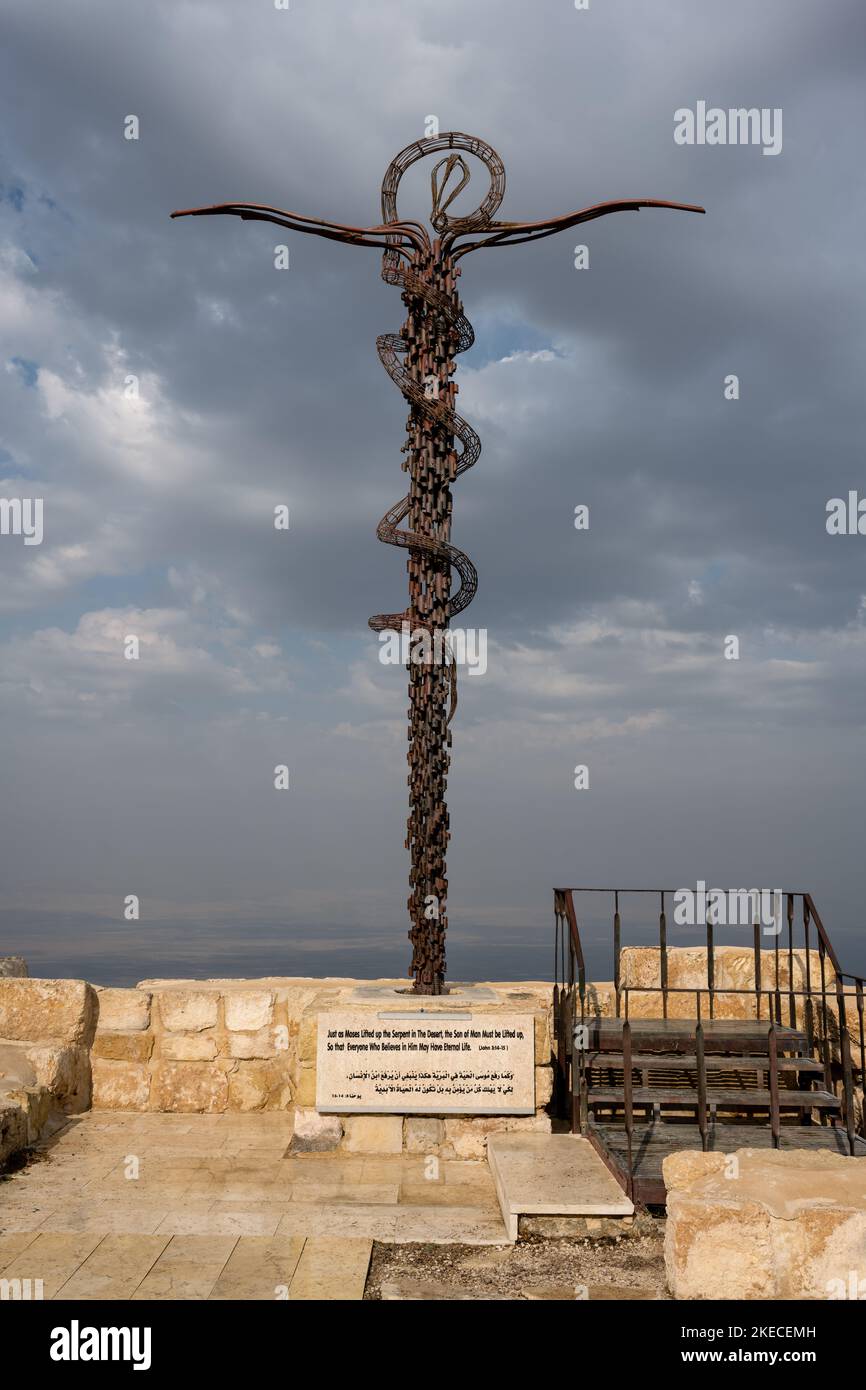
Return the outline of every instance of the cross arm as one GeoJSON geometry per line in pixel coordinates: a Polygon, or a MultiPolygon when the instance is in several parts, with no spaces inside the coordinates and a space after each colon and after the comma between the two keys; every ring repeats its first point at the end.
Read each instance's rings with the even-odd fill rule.
{"type": "Polygon", "coordinates": [[[483,239],[464,244],[455,251],[455,260],[468,251],[496,246],[520,244],[558,233],[580,223],[587,222],[611,213],[623,211],[637,211],[643,208],[655,208],[684,211],[703,214],[705,210],[702,206],[652,199],[630,199],[605,202],[554,218],[522,223],[492,222],[489,229],[483,233],[483,239]]]}
{"type": "Polygon", "coordinates": [[[422,244],[423,232],[412,223],[399,223],[368,227],[358,227],[330,222],[319,218],[311,218],[267,205],[240,203],[226,203],[172,211],[171,217],[227,215],[239,217],[244,220],[255,220],[269,222],[297,231],[352,244],[376,247],[387,250],[396,250],[401,240],[406,244],[422,244]]]}

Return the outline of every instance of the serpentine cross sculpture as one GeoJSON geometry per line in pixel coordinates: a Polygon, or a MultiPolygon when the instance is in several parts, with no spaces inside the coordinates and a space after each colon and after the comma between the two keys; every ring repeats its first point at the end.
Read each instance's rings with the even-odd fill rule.
{"type": "Polygon", "coordinates": [[[399,333],[382,334],[376,341],[381,363],[410,405],[402,468],[409,474],[409,493],[385,513],[377,528],[378,539],[408,551],[409,603],[404,612],[375,615],[368,623],[375,632],[392,631],[410,637],[409,675],[409,762],[410,810],[406,843],[411,858],[409,910],[414,992],[439,995],[445,989],[446,859],[449,825],[445,796],[451,741],[449,726],[456,706],[456,665],[449,657],[448,625],[469,604],[477,589],[477,571],[467,556],[451,544],[452,482],[476,463],[481,447],[477,433],[456,412],[455,356],[471,346],[475,338],[457,293],[458,263],[470,251],[534,241],[611,213],[650,207],[703,212],[698,206],[647,199],[612,201],[537,222],[505,222],[494,219],[505,190],[505,170],[499,155],[484,140],[452,131],[412,143],[395,156],[384,177],[381,194],[382,223],[358,228],[259,204],[231,203],[172,212],[171,217],[225,215],[266,222],[330,239],[383,250],[382,279],[401,289],[407,317],[399,333]],[[403,175],[418,159],[447,150],[431,174],[433,238],[422,224],[397,216],[397,191],[403,175]],[[447,210],[470,180],[470,168],[460,152],[472,154],[486,166],[491,184],[481,204],[467,216],[451,216],[447,210]],[[451,594],[452,572],[456,571],[461,586],[451,594]],[[417,633],[435,640],[414,642],[417,633]]]}

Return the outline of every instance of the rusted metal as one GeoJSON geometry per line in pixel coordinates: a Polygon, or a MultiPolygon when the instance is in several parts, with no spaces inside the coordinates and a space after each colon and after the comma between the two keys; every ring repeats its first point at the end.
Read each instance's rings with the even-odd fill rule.
{"type": "Polygon", "coordinates": [[[663,1017],[667,1017],[668,1001],[667,997],[668,975],[665,900],[665,894],[661,891],[660,896],[659,929],[660,974],[663,1008],[663,1017]]]}
{"type": "Polygon", "coordinates": [[[697,1003],[697,1018],[695,1032],[695,1051],[698,1095],[697,1120],[701,1141],[702,1150],[706,1151],[708,1147],[707,1106],[707,1078],[704,1042],[704,1031],[700,1011],[700,994],[698,994],[697,1003]]]}
{"type": "Polygon", "coordinates": [[[788,936],[788,964],[789,1006],[789,1022],[792,1027],[796,1027],[797,1023],[794,984],[794,955],[793,932],[794,908],[794,896],[789,892],[786,896],[788,936]]]}
{"type": "Polygon", "coordinates": [[[772,1001],[768,1001],[770,1005],[770,1023],[768,1031],[768,1077],[770,1100],[770,1117],[773,1147],[777,1149],[781,1147],[781,1137],[778,1074],[778,1041],[777,1024],[773,1015],[772,1001]]]}
{"type": "Polygon", "coordinates": [[[774,999],[775,1007],[775,1020],[778,1024],[782,1022],[782,1004],[781,997],[780,974],[779,935],[777,931],[774,935],[774,967],[775,989],[774,999]]]}
{"type": "Polygon", "coordinates": [[[615,994],[615,1008],[617,1018],[620,1013],[621,965],[621,920],[619,908],[619,893],[615,891],[614,898],[613,941],[613,978],[615,994]]]}
{"type": "Polygon", "coordinates": [[[708,912],[706,924],[708,1005],[710,1018],[714,1018],[715,970],[715,961],[713,925],[711,913],[708,912]]]}
{"type": "Polygon", "coordinates": [[[839,1032],[839,1043],[842,1073],[841,1083],[842,1087],[844,1117],[850,1153],[855,1154],[855,1135],[856,1131],[850,1036],[848,1028],[844,984],[842,977],[837,973],[835,979],[836,998],[839,1032]]]}
{"type": "MultiPolygon", "coordinates": [[[[857,1132],[856,1094],[866,1071],[866,977],[843,971],[810,894],[786,893],[788,981],[783,982],[781,968],[772,975],[762,951],[760,917],[752,923],[755,981],[738,987],[720,978],[717,918],[711,917],[706,947],[707,985],[631,984],[620,974],[616,1016],[588,1016],[587,1050],[571,1083],[574,1098],[581,1092],[587,1117],[583,1129],[627,1191],[643,1202],[664,1200],[660,1161],[673,1148],[698,1146],[728,1152],[746,1145],[784,1147],[812,1150],[818,1147],[866,1158],[866,1143],[857,1132]],[[720,1019],[712,1011],[715,995],[754,1002],[754,1020],[737,1009],[738,1018],[720,1019]],[[794,940],[796,897],[801,898],[804,954],[801,979],[793,979],[800,942],[794,940]],[[628,1020],[631,993],[640,995],[641,1015],[654,997],[654,1016],[628,1020]],[[813,924],[817,938],[821,980],[811,963],[813,924]],[[634,1109],[654,1112],[652,1122],[637,1124],[634,1109]],[[787,992],[789,1021],[781,1021],[779,1003],[787,992]],[[684,1017],[683,1001],[692,1000],[692,1018],[684,1017]],[[735,1118],[718,1123],[717,1110],[735,1118]],[[690,1108],[694,1123],[682,1116],[690,1108]]],[[[670,889],[555,889],[555,912],[570,925],[567,943],[573,972],[581,949],[576,894],[610,892],[613,902],[614,979],[623,948],[621,912],[624,894],[653,892],[664,910],[670,889]]],[[[781,964],[781,950],[768,946],[766,956],[781,964]]]]}
{"type": "Polygon", "coordinates": [[[228,203],[173,212],[172,216],[234,215],[246,220],[271,222],[296,231],[383,250],[382,279],[400,290],[408,314],[399,333],[380,334],[376,347],[383,366],[409,404],[403,466],[410,478],[409,492],[382,517],[376,531],[380,541],[406,550],[410,601],[402,612],[374,615],[369,624],[374,631],[408,633],[411,653],[414,633],[428,633],[432,641],[417,644],[425,654],[409,661],[409,770],[410,806],[406,842],[410,855],[409,932],[415,993],[438,994],[445,989],[447,910],[446,852],[450,834],[445,797],[451,742],[449,726],[457,704],[456,670],[445,637],[450,621],[468,606],[477,590],[477,571],[465,553],[451,544],[452,483],[476,463],[482,449],[477,433],[456,412],[455,356],[471,346],[475,338],[457,293],[458,261],[471,250],[533,241],[615,212],[659,208],[703,213],[701,206],[647,199],[607,202],[541,221],[509,222],[494,220],[505,191],[505,168],[497,152],[481,138],[450,131],[406,146],[389,164],[381,188],[382,222],[368,227],[335,223],[260,204],[228,203]],[[431,173],[431,236],[423,225],[397,216],[397,193],[404,174],[417,160],[444,151],[431,173]],[[479,206],[468,215],[452,216],[447,210],[470,181],[471,170],[462,154],[474,156],[485,166],[491,183],[479,206]],[[461,586],[451,594],[452,576],[456,571],[461,586]]]}
{"type": "Polygon", "coordinates": [[[810,913],[808,895],[804,895],[802,905],[804,940],[805,981],[806,994],[805,1007],[805,1027],[809,1051],[812,1052],[814,1045],[814,1014],[812,998],[811,969],[810,918],[810,913]]]}
{"type": "Polygon", "coordinates": [[[628,1172],[628,1194],[633,1202],[634,1195],[633,1132],[634,1134],[632,1091],[632,1047],[631,1026],[627,1017],[622,1027],[623,1087],[624,1113],[624,1122],[626,1134],[628,1172]]]}

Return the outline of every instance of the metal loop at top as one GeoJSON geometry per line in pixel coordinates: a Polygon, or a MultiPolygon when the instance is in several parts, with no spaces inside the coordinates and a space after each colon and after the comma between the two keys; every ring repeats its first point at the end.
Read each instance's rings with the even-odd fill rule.
{"type": "Polygon", "coordinates": [[[445,150],[460,150],[476,156],[486,167],[490,176],[490,186],[484,199],[475,211],[464,217],[452,217],[444,210],[469,180],[470,172],[464,161],[458,161],[463,167],[464,177],[456,190],[440,205],[446,182],[453,166],[449,161],[441,161],[434,173],[444,164],[448,165],[445,176],[438,187],[433,182],[433,204],[430,221],[437,231],[465,232],[481,230],[489,226],[502,201],[505,189],[505,171],[503,163],[496,151],[482,139],[457,132],[447,132],[435,137],[424,138],[406,147],[397,154],[387,169],[382,185],[381,201],[383,224],[397,223],[397,191],[403,175],[410,166],[430,154],[445,150]]]}

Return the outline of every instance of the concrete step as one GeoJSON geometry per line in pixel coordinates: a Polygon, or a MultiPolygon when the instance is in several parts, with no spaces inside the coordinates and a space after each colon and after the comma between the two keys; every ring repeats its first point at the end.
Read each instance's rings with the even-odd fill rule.
{"type": "Polygon", "coordinates": [[[571,1134],[520,1134],[492,1135],[488,1140],[487,1152],[509,1241],[517,1240],[519,1215],[614,1217],[632,1216],[633,1205],[587,1139],[571,1134]]]}

